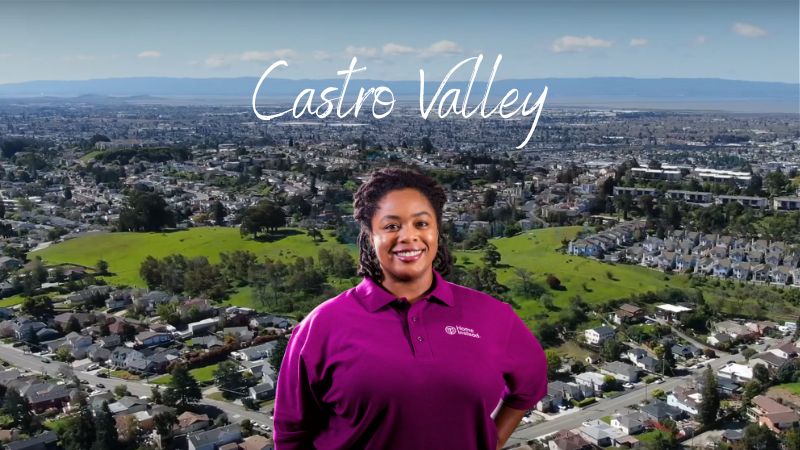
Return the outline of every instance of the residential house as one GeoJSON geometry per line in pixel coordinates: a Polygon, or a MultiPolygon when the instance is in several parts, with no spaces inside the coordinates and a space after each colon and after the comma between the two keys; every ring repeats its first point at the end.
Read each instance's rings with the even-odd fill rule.
{"type": "Polygon", "coordinates": [[[257,434],[245,438],[243,442],[239,444],[239,450],[273,450],[273,441],[266,437],[257,434]]]}
{"type": "Polygon", "coordinates": [[[716,332],[723,333],[727,333],[733,340],[746,340],[754,337],[755,333],[746,326],[731,320],[724,321],[718,322],[713,327],[716,332]]]}
{"type": "Polygon", "coordinates": [[[135,337],[135,342],[137,346],[148,347],[156,346],[166,344],[172,342],[173,339],[171,334],[167,333],[162,333],[150,331],[139,332],[135,337]]]}
{"type": "Polygon", "coordinates": [[[615,330],[609,327],[605,326],[601,326],[595,328],[589,329],[585,331],[585,335],[586,343],[592,345],[602,345],[606,341],[613,338],[615,334],[615,330]]]}
{"type": "Polygon", "coordinates": [[[177,417],[178,421],[177,427],[180,433],[184,434],[196,432],[208,428],[211,422],[206,414],[198,414],[188,411],[186,411],[177,417]]]}
{"type": "Polygon", "coordinates": [[[621,430],[626,434],[631,435],[644,431],[647,418],[645,415],[637,411],[633,411],[622,414],[616,414],[611,417],[610,425],[621,430]]]}
{"type": "Polygon", "coordinates": [[[244,361],[253,361],[271,357],[272,352],[277,345],[277,341],[270,341],[262,344],[242,349],[232,353],[232,356],[244,361]]]}
{"type": "Polygon", "coordinates": [[[236,423],[206,431],[200,431],[187,434],[188,450],[215,450],[219,447],[227,444],[240,441],[242,437],[240,424],[236,423]]]}
{"type": "Polygon", "coordinates": [[[601,373],[612,376],[619,381],[634,383],[638,381],[639,373],[638,369],[632,365],[617,361],[612,361],[604,364],[600,369],[601,373]]]}
{"type": "Polygon", "coordinates": [[[692,309],[684,306],[678,305],[665,304],[661,304],[656,306],[656,316],[661,319],[669,322],[673,322],[675,321],[680,322],[683,316],[692,311],[692,309]]]}
{"type": "Polygon", "coordinates": [[[578,432],[588,441],[594,445],[602,447],[613,445],[621,445],[627,434],[620,429],[612,426],[601,420],[592,420],[583,423],[581,427],[578,428],[578,432]]]}
{"type": "Polygon", "coordinates": [[[760,364],[771,370],[776,371],[788,361],[788,359],[782,357],[775,353],[767,351],[769,352],[758,353],[752,356],[748,361],[748,366],[754,369],[756,365],[760,364]]]}
{"type": "Polygon", "coordinates": [[[667,395],[667,404],[686,412],[693,416],[698,415],[700,406],[702,402],[702,394],[693,389],[689,388],[678,387],[672,392],[667,395]]]}
{"type": "Polygon", "coordinates": [[[115,402],[109,403],[108,407],[112,415],[130,415],[138,412],[147,410],[148,406],[148,401],[131,396],[124,396],[115,402]]]}
{"type": "Polygon", "coordinates": [[[602,373],[596,372],[584,372],[579,374],[574,377],[576,383],[582,386],[585,386],[592,389],[597,393],[600,393],[605,382],[605,377],[602,373]]]}
{"type": "Polygon", "coordinates": [[[729,334],[725,333],[713,333],[707,337],[706,341],[709,345],[716,346],[714,347],[724,345],[733,341],[733,338],[729,334]]]}
{"type": "Polygon", "coordinates": [[[592,450],[594,446],[578,433],[568,430],[563,430],[556,433],[553,438],[548,443],[549,450],[592,450]]]}
{"type": "Polygon", "coordinates": [[[793,409],[763,395],[758,395],[751,400],[752,406],[747,413],[751,420],[756,421],[762,426],[766,426],[776,433],[780,433],[786,429],[800,427],[800,415],[793,409]]]}
{"type": "Polygon", "coordinates": [[[52,450],[60,448],[58,445],[58,436],[53,430],[48,430],[38,435],[22,440],[13,441],[5,445],[6,450],[52,450]]]}
{"type": "Polygon", "coordinates": [[[718,376],[721,378],[725,378],[737,383],[752,380],[753,376],[753,372],[752,368],[745,365],[734,363],[729,363],[718,370],[718,376]]]}
{"type": "Polygon", "coordinates": [[[653,400],[648,404],[641,407],[640,410],[648,420],[652,420],[658,422],[668,419],[677,420],[683,416],[683,411],[676,407],[668,405],[667,403],[662,400],[653,400]]]}

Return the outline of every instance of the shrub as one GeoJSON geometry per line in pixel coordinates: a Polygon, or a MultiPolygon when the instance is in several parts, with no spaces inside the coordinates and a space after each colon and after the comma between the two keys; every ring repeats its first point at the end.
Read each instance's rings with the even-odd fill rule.
{"type": "Polygon", "coordinates": [[[579,401],[572,399],[572,402],[574,406],[579,407],[583,407],[587,406],[596,402],[596,398],[594,397],[588,397],[583,400],[579,401]]]}
{"type": "Polygon", "coordinates": [[[552,289],[556,290],[560,288],[561,287],[561,283],[559,279],[555,276],[551,274],[549,274],[546,279],[546,282],[548,286],[552,289]]]}

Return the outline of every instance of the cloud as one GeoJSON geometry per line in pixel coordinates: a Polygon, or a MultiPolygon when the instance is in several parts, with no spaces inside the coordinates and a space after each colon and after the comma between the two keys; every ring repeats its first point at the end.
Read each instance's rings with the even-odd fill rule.
{"type": "Polygon", "coordinates": [[[312,53],[312,58],[319,61],[327,61],[333,59],[333,55],[325,51],[317,50],[312,53]]]}
{"type": "Polygon", "coordinates": [[[418,52],[414,48],[394,43],[386,43],[382,48],[383,54],[388,55],[393,55],[412,54],[418,52]]]}
{"type": "Polygon", "coordinates": [[[705,35],[699,35],[694,39],[694,43],[698,45],[702,45],[706,43],[707,41],[707,39],[705,35]]]}
{"type": "Polygon", "coordinates": [[[221,54],[211,55],[204,60],[204,64],[208,67],[213,68],[219,68],[229,66],[238,62],[273,62],[279,60],[296,59],[297,55],[295,51],[291,49],[279,49],[271,51],[246,51],[242,53],[230,54],[221,54]]]}
{"type": "Polygon", "coordinates": [[[763,29],[751,24],[739,22],[732,25],[732,31],[737,34],[744,37],[751,38],[757,38],[762,37],[767,35],[767,32],[763,29]]]}
{"type": "Polygon", "coordinates": [[[649,40],[644,38],[632,38],[628,44],[632,47],[641,47],[645,46],[649,44],[649,40]]]}
{"type": "Polygon", "coordinates": [[[576,36],[566,35],[555,40],[552,45],[551,50],[556,53],[569,52],[581,52],[587,49],[594,48],[609,48],[614,44],[610,41],[596,38],[589,36],[580,37],[576,36]]]}
{"type": "Polygon", "coordinates": [[[378,49],[373,47],[361,47],[350,45],[345,48],[345,53],[349,56],[353,56],[365,58],[374,58],[378,57],[378,49]]]}
{"type": "Polygon", "coordinates": [[[242,61],[257,61],[261,62],[285,59],[294,59],[296,56],[296,52],[291,49],[280,49],[272,51],[248,51],[243,53],[238,57],[242,61]]]}
{"type": "Polygon", "coordinates": [[[454,55],[463,53],[463,49],[455,42],[447,40],[442,40],[432,44],[419,52],[420,57],[427,58],[437,56],[454,55]]]}
{"type": "Polygon", "coordinates": [[[162,55],[159,51],[151,50],[146,50],[148,51],[143,51],[138,54],[137,57],[140,58],[158,58],[162,55]]]}
{"type": "Polygon", "coordinates": [[[71,55],[63,56],[61,59],[66,62],[84,62],[91,61],[95,59],[95,57],[91,55],[83,55],[79,54],[77,55],[71,55]]]}

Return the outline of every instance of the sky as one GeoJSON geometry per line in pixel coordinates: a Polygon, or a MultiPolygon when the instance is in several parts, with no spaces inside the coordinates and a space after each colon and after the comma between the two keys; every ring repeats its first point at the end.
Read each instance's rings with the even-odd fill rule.
{"type": "MultiPolygon", "coordinates": [[[[45,1],[31,0],[19,3],[0,0],[0,83],[143,76],[193,77],[197,78],[247,76],[259,77],[270,64],[282,58],[290,64],[271,75],[280,78],[337,78],[336,71],[347,68],[353,55],[365,69],[360,77],[389,80],[419,80],[419,69],[425,70],[426,78],[441,79],[454,64],[481,53],[486,57],[481,72],[485,79],[497,54],[504,55],[497,79],[562,77],[713,78],[800,83],[800,21],[797,0],[695,0],[690,2],[649,0],[583,0],[514,2],[444,1],[435,2],[405,1],[310,2],[199,1],[45,1]]],[[[469,71],[457,72],[455,79],[467,78],[469,71]]]]}

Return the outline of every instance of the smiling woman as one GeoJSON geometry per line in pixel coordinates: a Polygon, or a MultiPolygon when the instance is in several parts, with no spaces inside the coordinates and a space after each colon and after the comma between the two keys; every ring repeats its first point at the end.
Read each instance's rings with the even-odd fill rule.
{"type": "Polygon", "coordinates": [[[439,233],[446,194],[433,179],[411,170],[385,168],[374,173],[355,193],[354,216],[360,226],[359,244],[361,284],[318,306],[294,329],[280,369],[276,393],[274,442],[276,449],[419,449],[445,447],[487,450],[501,448],[524,415],[546,393],[547,377],[546,360],[541,346],[510,306],[488,295],[445,281],[451,264],[447,246],[439,233]]]}

